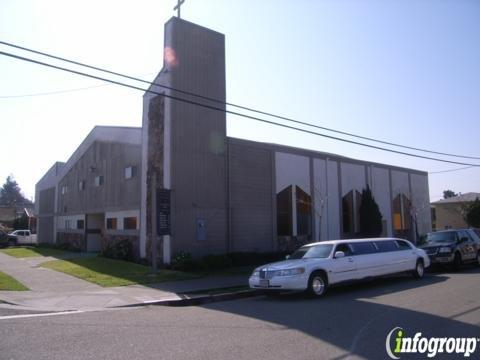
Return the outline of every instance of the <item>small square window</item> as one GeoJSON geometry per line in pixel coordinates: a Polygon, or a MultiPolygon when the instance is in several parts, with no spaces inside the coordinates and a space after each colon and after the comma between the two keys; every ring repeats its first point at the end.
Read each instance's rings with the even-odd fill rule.
{"type": "Polygon", "coordinates": [[[117,218],[107,218],[107,229],[112,230],[118,229],[117,228],[117,218]]]}
{"type": "Polygon", "coordinates": [[[124,176],[125,174],[125,179],[130,179],[136,176],[136,166],[128,166],[130,167],[126,167],[125,169],[124,176]]]}
{"type": "Polygon", "coordinates": [[[96,187],[98,187],[102,185],[103,185],[104,181],[104,179],[103,175],[98,175],[100,176],[96,176],[95,179],[94,183],[96,187]]]}
{"type": "Polygon", "coordinates": [[[81,220],[77,220],[77,229],[84,229],[84,221],[82,218],[81,220]]]}
{"type": "Polygon", "coordinates": [[[137,228],[137,218],[135,217],[126,217],[125,219],[124,217],[123,226],[124,230],[136,230],[137,228]]]}
{"type": "Polygon", "coordinates": [[[85,188],[85,182],[84,180],[80,180],[78,184],[78,189],[79,191],[83,191],[85,188]]]}

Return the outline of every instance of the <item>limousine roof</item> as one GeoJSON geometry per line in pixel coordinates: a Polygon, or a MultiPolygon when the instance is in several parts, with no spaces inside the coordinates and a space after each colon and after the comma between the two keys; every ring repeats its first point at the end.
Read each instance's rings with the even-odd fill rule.
{"type": "Polygon", "coordinates": [[[393,240],[399,240],[408,241],[408,240],[396,238],[364,238],[362,239],[349,239],[333,240],[323,241],[307,244],[303,246],[309,247],[321,244],[335,244],[348,243],[369,242],[373,242],[393,240]]]}

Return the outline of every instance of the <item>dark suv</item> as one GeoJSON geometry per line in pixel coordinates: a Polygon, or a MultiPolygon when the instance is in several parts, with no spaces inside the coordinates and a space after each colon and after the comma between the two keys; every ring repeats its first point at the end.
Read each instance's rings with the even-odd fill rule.
{"type": "Polygon", "coordinates": [[[425,251],[429,257],[432,264],[453,265],[454,269],[459,269],[463,263],[475,263],[480,266],[480,237],[471,229],[461,229],[459,230],[448,230],[428,233],[424,239],[424,242],[418,246],[425,251]]]}

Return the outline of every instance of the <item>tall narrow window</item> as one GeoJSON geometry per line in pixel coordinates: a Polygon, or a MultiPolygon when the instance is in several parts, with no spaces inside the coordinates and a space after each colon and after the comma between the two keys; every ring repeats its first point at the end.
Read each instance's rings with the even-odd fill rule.
{"type": "Polygon", "coordinates": [[[411,202],[405,194],[401,193],[396,196],[393,201],[393,221],[394,235],[397,237],[408,238],[410,234],[411,226],[411,202]]]}
{"type": "Polygon", "coordinates": [[[84,180],[80,180],[78,183],[78,189],[79,191],[83,191],[85,188],[85,182],[84,180]]]}
{"type": "Polygon", "coordinates": [[[288,186],[277,194],[277,232],[278,236],[292,236],[292,199],[292,186],[288,186]]]}
{"type": "Polygon", "coordinates": [[[297,217],[297,235],[311,235],[312,225],[312,200],[311,196],[300,188],[301,187],[296,186],[296,195],[297,217]]]}
{"type": "Polygon", "coordinates": [[[342,213],[343,227],[343,231],[344,235],[352,234],[354,231],[354,214],[353,207],[354,209],[353,198],[353,191],[349,191],[342,199],[342,213]]]}
{"type": "Polygon", "coordinates": [[[352,237],[359,232],[360,228],[359,218],[359,212],[361,201],[362,196],[360,192],[356,190],[352,190],[342,197],[342,210],[343,232],[343,237],[352,237]]]}

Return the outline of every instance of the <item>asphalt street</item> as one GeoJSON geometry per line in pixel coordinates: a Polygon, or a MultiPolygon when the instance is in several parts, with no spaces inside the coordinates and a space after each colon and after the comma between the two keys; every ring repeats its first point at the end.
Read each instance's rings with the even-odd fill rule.
{"type": "MultiPolygon", "coordinates": [[[[459,272],[438,272],[427,274],[423,280],[415,280],[405,275],[334,288],[322,299],[311,299],[299,294],[291,294],[275,297],[262,296],[201,306],[180,307],[151,306],[139,308],[57,315],[22,313],[17,318],[14,310],[4,309],[0,310],[0,359],[9,359],[230,359],[234,360],[249,359],[388,359],[385,343],[387,335],[394,327],[401,327],[412,337],[417,331],[428,337],[480,337],[480,268],[467,268],[459,272]]],[[[402,354],[401,358],[427,359],[426,355],[407,356],[402,354]]],[[[457,354],[434,357],[454,359],[465,357],[457,354]]],[[[480,359],[479,348],[469,359],[480,359]]]]}

